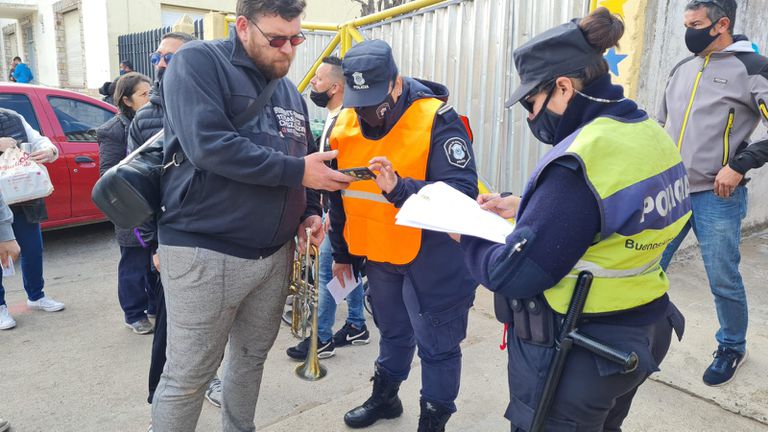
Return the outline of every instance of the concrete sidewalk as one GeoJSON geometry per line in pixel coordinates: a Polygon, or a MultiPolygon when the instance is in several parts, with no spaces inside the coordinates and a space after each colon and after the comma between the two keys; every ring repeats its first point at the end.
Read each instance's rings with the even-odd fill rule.
{"type": "MultiPolygon", "coordinates": [[[[134,335],[124,327],[116,293],[117,246],[110,226],[102,225],[45,234],[47,294],[68,304],[65,312],[49,314],[27,310],[19,276],[5,280],[7,300],[19,326],[15,330],[0,332],[0,417],[11,420],[14,432],[144,432],[149,422],[149,407],[145,401],[151,337],[134,335]]],[[[701,376],[715,348],[714,333],[717,327],[713,304],[699,256],[694,253],[671,266],[672,298],[688,319],[684,342],[674,342],[660,373],[642,387],[625,426],[625,431],[768,431],[768,290],[768,230],[744,241],[742,269],[750,298],[749,359],[734,382],[722,388],[708,388],[701,383],[701,376]]],[[[368,346],[337,349],[337,356],[323,361],[330,374],[317,383],[305,383],[292,374],[297,363],[290,361],[283,350],[296,342],[284,326],[268,360],[257,415],[257,429],[270,432],[347,431],[341,416],[369,396],[371,372],[377,349],[376,336],[368,346]]],[[[471,316],[469,335],[464,344],[464,372],[458,412],[449,423],[447,431],[509,431],[509,424],[502,417],[508,398],[506,375],[506,353],[500,351],[501,327],[492,317],[491,294],[481,289],[471,316]]],[[[401,389],[406,412],[401,418],[376,424],[370,431],[416,431],[420,369],[416,360],[410,378],[401,389]]],[[[197,431],[205,432],[219,431],[218,410],[205,402],[197,431]]]]}

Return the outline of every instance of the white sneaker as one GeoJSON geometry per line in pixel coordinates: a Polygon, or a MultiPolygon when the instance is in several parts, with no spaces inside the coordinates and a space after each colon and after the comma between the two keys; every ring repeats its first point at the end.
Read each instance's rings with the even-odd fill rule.
{"type": "MultiPolygon", "coordinates": [[[[0,308],[0,330],[6,330],[14,328],[16,325],[15,321],[8,311],[7,305],[2,305],[0,308]]],[[[3,420],[0,418],[0,431],[2,431],[3,424],[3,420]]]]}
{"type": "Polygon", "coordinates": [[[63,310],[66,306],[62,303],[54,300],[46,296],[36,301],[27,300],[27,305],[30,309],[37,310],[42,310],[48,312],[54,312],[63,310]]]}

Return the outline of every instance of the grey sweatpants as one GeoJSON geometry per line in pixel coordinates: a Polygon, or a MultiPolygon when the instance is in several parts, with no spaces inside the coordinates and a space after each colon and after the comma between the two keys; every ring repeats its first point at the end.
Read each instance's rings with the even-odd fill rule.
{"type": "Polygon", "coordinates": [[[154,432],[194,432],[201,411],[205,388],[218,369],[228,340],[230,344],[222,380],[222,431],[227,432],[250,432],[255,430],[254,419],[264,363],[277,335],[288,289],[289,269],[293,254],[293,245],[289,242],[272,256],[259,260],[243,259],[200,248],[160,246],[161,275],[167,308],[167,361],[153,400],[152,419],[154,432]]]}

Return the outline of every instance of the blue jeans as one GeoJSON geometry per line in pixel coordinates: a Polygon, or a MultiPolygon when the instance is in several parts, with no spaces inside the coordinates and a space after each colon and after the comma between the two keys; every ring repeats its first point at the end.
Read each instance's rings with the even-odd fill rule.
{"type": "MultiPolygon", "coordinates": [[[[320,247],[319,284],[318,327],[318,335],[321,341],[325,342],[329,340],[333,337],[333,325],[335,321],[336,309],[337,305],[333,297],[327,289],[327,284],[333,279],[332,270],[333,259],[332,252],[332,248],[329,236],[326,236],[320,247]]],[[[362,328],[365,324],[363,300],[364,296],[362,281],[358,285],[346,298],[348,309],[348,316],[346,322],[353,325],[358,329],[362,328]]],[[[356,275],[360,281],[360,275],[356,275]]]]}
{"type": "Polygon", "coordinates": [[[740,258],[739,246],[741,235],[741,223],[747,212],[747,188],[739,185],[730,198],[719,198],[712,191],[700,192],[691,194],[692,210],[692,217],[675,240],[668,245],[662,257],[661,265],[666,270],[674,254],[691,228],[698,240],[706,272],[709,280],[711,291],[714,296],[716,309],[720,325],[716,338],[721,348],[730,348],[743,353],[745,349],[748,318],[747,300],[745,290],[739,270],[740,258]]]}
{"type": "MultiPolygon", "coordinates": [[[[35,301],[45,297],[43,290],[44,285],[43,272],[43,244],[40,224],[28,222],[23,211],[14,211],[14,220],[12,227],[16,240],[19,245],[21,252],[21,269],[24,288],[30,301],[35,301]]],[[[6,304],[4,296],[5,292],[2,283],[2,279],[0,276],[0,305],[6,304]]]]}
{"type": "Polygon", "coordinates": [[[155,293],[157,289],[158,275],[152,270],[152,249],[140,247],[128,247],[120,246],[121,255],[118,267],[118,298],[123,311],[126,323],[131,324],[147,318],[147,313],[155,315],[155,293]]]}

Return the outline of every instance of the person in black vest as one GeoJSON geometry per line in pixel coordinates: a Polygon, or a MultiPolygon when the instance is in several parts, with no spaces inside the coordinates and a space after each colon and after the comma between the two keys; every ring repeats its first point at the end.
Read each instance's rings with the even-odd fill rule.
{"type": "MultiPolygon", "coordinates": [[[[152,332],[154,328],[147,315],[155,315],[153,294],[156,290],[151,284],[158,282],[151,269],[151,251],[142,247],[141,239],[131,230],[115,227],[117,239],[121,252],[121,256],[118,268],[118,296],[124,315],[126,325],[136,334],[147,334],[152,332]]],[[[144,75],[133,72],[123,75],[117,82],[114,98],[118,107],[117,115],[97,129],[97,139],[99,143],[100,175],[119,163],[127,154],[127,143],[128,129],[137,109],[149,102],[150,79],[144,75]]]]}
{"type": "MultiPolygon", "coordinates": [[[[12,226],[17,241],[21,249],[21,268],[23,275],[23,285],[28,297],[27,306],[31,309],[53,312],[60,311],[66,308],[64,304],[46,296],[44,292],[42,235],[40,223],[48,218],[44,200],[40,198],[10,205],[14,218],[12,226]]],[[[29,143],[30,159],[38,163],[53,163],[58,157],[58,148],[46,137],[42,136],[28,124],[24,118],[14,111],[0,108],[0,153],[14,146],[19,146],[23,143],[29,143]]],[[[6,306],[4,289],[0,278],[0,307],[6,306]]],[[[14,323],[7,328],[14,328],[14,323]]]]}

